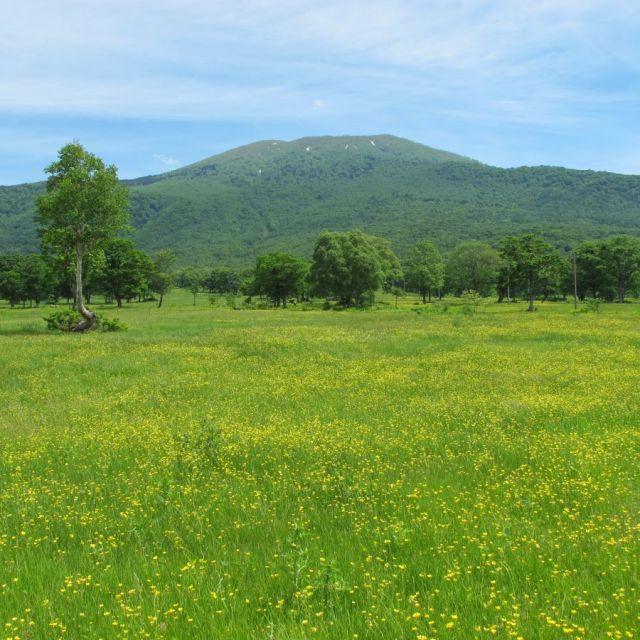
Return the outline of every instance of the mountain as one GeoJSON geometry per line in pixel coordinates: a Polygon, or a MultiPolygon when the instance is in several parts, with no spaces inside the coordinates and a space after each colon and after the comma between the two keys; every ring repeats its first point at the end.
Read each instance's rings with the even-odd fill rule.
{"type": "MultiPolygon", "coordinates": [[[[315,238],[322,229],[340,230],[356,228],[388,238],[401,257],[418,240],[430,238],[446,250],[463,240],[476,239],[495,242],[505,235],[534,230],[561,248],[589,238],[600,238],[619,233],[640,235],[640,177],[603,172],[570,170],[556,167],[525,167],[501,170],[464,157],[391,136],[305,138],[291,142],[268,140],[240,147],[168,173],[123,182],[130,188],[133,238],[138,246],[150,252],[173,248],[182,264],[249,264],[261,253],[283,249],[309,258],[315,238]]],[[[44,183],[0,187],[0,253],[37,250],[38,245],[33,223],[34,195],[44,189],[44,183]]]]}

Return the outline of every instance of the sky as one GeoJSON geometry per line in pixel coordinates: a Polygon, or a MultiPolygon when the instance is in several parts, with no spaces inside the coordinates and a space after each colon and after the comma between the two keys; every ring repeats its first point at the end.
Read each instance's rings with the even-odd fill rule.
{"type": "Polygon", "coordinates": [[[640,3],[630,0],[317,0],[23,0],[4,7],[0,30],[0,186],[44,179],[44,170],[63,145],[74,140],[116,167],[123,178],[161,173],[247,143],[265,139],[290,140],[306,136],[392,134],[498,166],[549,165],[640,174],[640,3]]]}

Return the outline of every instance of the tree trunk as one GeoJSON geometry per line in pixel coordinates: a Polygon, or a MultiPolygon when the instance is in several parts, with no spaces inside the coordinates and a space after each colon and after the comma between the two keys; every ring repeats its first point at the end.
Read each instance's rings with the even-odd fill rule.
{"type": "Polygon", "coordinates": [[[534,311],[534,301],[535,297],[532,292],[530,292],[529,297],[529,305],[527,311],[531,312],[534,311]]]}
{"type": "Polygon", "coordinates": [[[75,294],[75,306],[77,311],[83,316],[84,320],[78,323],[73,330],[75,332],[81,332],[93,328],[96,322],[96,314],[85,307],[83,298],[82,281],[82,273],[83,253],[80,247],[77,247],[76,254],[75,294]]]}
{"type": "Polygon", "coordinates": [[[425,304],[427,303],[426,297],[426,293],[423,289],[422,296],[422,303],[425,304]]]}
{"type": "Polygon", "coordinates": [[[161,308],[163,300],[163,294],[160,294],[160,300],[159,298],[158,308],[161,308]]]}
{"type": "Polygon", "coordinates": [[[122,298],[118,296],[116,297],[117,307],[120,308],[122,307],[122,298]]]}

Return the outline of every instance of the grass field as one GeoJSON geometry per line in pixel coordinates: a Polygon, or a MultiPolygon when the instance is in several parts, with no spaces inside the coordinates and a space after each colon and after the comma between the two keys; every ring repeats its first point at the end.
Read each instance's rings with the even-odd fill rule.
{"type": "Polygon", "coordinates": [[[411,300],[374,312],[236,311],[211,305],[204,298],[192,307],[188,294],[170,294],[163,309],[144,303],[104,311],[129,325],[127,333],[47,334],[42,309],[0,309],[0,639],[197,638],[269,639],[584,638],[636,638],[640,636],[639,544],[640,532],[640,305],[607,305],[597,313],[573,313],[571,304],[543,304],[531,315],[520,305],[487,304],[466,315],[460,306],[436,304],[417,314],[411,300]]]}

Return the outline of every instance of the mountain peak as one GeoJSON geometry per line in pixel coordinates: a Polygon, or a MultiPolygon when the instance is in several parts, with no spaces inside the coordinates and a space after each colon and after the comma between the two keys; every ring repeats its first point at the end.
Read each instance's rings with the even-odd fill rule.
{"type": "Polygon", "coordinates": [[[337,159],[348,155],[364,155],[385,154],[396,159],[415,160],[426,162],[477,162],[461,155],[437,149],[402,138],[387,134],[374,134],[376,135],[312,136],[289,141],[279,140],[264,140],[241,146],[207,158],[169,173],[177,174],[231,160],[237,160],[267,162],[278,157],[300,154],[311,154],[310,157],[326,157],[333,156],[337,159]]]}

